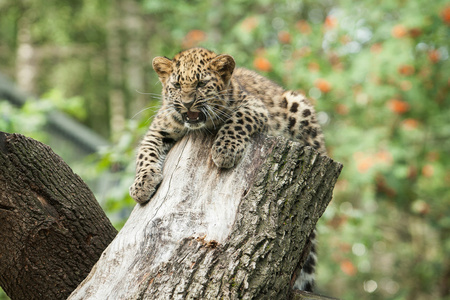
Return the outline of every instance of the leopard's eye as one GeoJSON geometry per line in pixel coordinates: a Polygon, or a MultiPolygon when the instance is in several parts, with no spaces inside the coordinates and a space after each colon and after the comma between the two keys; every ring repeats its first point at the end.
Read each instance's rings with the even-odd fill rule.
{"type": "Polygon", "coordinates": [[[180,89],[181,87],[181,86],[179,82],[175,82],[174,84],[173,82],[173,86],[177,89],[180,89]]]}
{"type": "Polygon", "coordinates": [[[206,86],[207,82],[208,81],[198,81],[197,83],[197,87],[202,87],[206,86]]]}

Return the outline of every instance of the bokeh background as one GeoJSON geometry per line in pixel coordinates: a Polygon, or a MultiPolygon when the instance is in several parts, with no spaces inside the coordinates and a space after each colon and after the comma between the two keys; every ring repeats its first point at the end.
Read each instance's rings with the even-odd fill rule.
{"type": "MultiPolygon", "coordinates": [[[[0,131],[21,133],[49,144],[91,186],[111,220],[119,230],[135,204],[128,194],[128,187],[133,181],[135,148],[157,109],[160,85],[151,67],[151,58],[161,55],[171,57],[182,49],[197,46],[232,55],[239,65],[256,70],[287,88],[302,91],[314,102],[325,133],[329,155],[345,165],[335,189],[334,199],[319,223],[320,245],[317,292],[342,299],[450,299],[450,70],[449,57],[450,35],[450,3],[443,0],[356,0],[192,0],[188,1],[166,0],[0,0],[0,72],[15,82],[20,89],[36,97],[20,107],[0,98],[0,131]],[[106,139],[110,144],[89,155],[72,155],[70,146],[62,146],[47,129],[48,115],[60,110],[106,139]]],[[[9,299],[1,291],[0,299],[9,299]]]]}

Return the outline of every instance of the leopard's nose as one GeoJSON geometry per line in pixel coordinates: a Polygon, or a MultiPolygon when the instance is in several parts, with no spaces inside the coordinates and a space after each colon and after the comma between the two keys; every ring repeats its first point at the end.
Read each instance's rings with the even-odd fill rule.
{"type": "Polygon", "coordinates": [[[194,104],[196,100],[196,96],[194,94],[194,97],[190,99],[194,99],[190,101],[183,101],[182,103],[185,108],[189,110],[194,104]]]}
{"type": "Polygon", "coordinates": [[[189,110],[193,105],[194,103],[194,101],[190,101],[192,102],[183,102],[183,106],[187,109],[189,110]]]}

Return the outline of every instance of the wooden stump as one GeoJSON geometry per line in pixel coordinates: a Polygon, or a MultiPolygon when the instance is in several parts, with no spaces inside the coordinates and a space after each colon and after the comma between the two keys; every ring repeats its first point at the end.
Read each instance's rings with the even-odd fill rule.
{"type": "Polygon", "coordinates": [[[286,299],[293,296],[290,285],[294,270],[301,266],[309,250],[309,236],[332,197],[332,190],[341,170],[342,165],[318,154],[313,149],[279,137],[256,137],[247,150],[244,158],[237,166],[229,170],[219,169],[212,163],[210,151],[214,138],[189,135],[176,144],[168,154],[163,171],[164,179],[154,197],[145,205],[136,205],[126,224],[105,251],[89,275],[71,295],[68,299],[286,299]]]}

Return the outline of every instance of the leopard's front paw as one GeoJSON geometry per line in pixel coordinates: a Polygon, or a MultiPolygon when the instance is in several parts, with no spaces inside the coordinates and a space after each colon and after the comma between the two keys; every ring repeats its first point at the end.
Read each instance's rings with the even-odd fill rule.
{"type": "Polygon", "coordinates": [[[218,168],[230,168],[236,165],[242,158],[245,148],[245,146],[241,144],[220,142],[215,142],[212,148],[212,159],[218,168]]]}
{"type": "Polygon", "coordinates": [[[162,180],[162,175],[161,171],[158,172],[151,173],[149,174],[137,175],[133,184],[130,186],[129,191],[130,196],[137,202],[141,204],[147,203],[156,191],[158,187],[162,180]]]}

